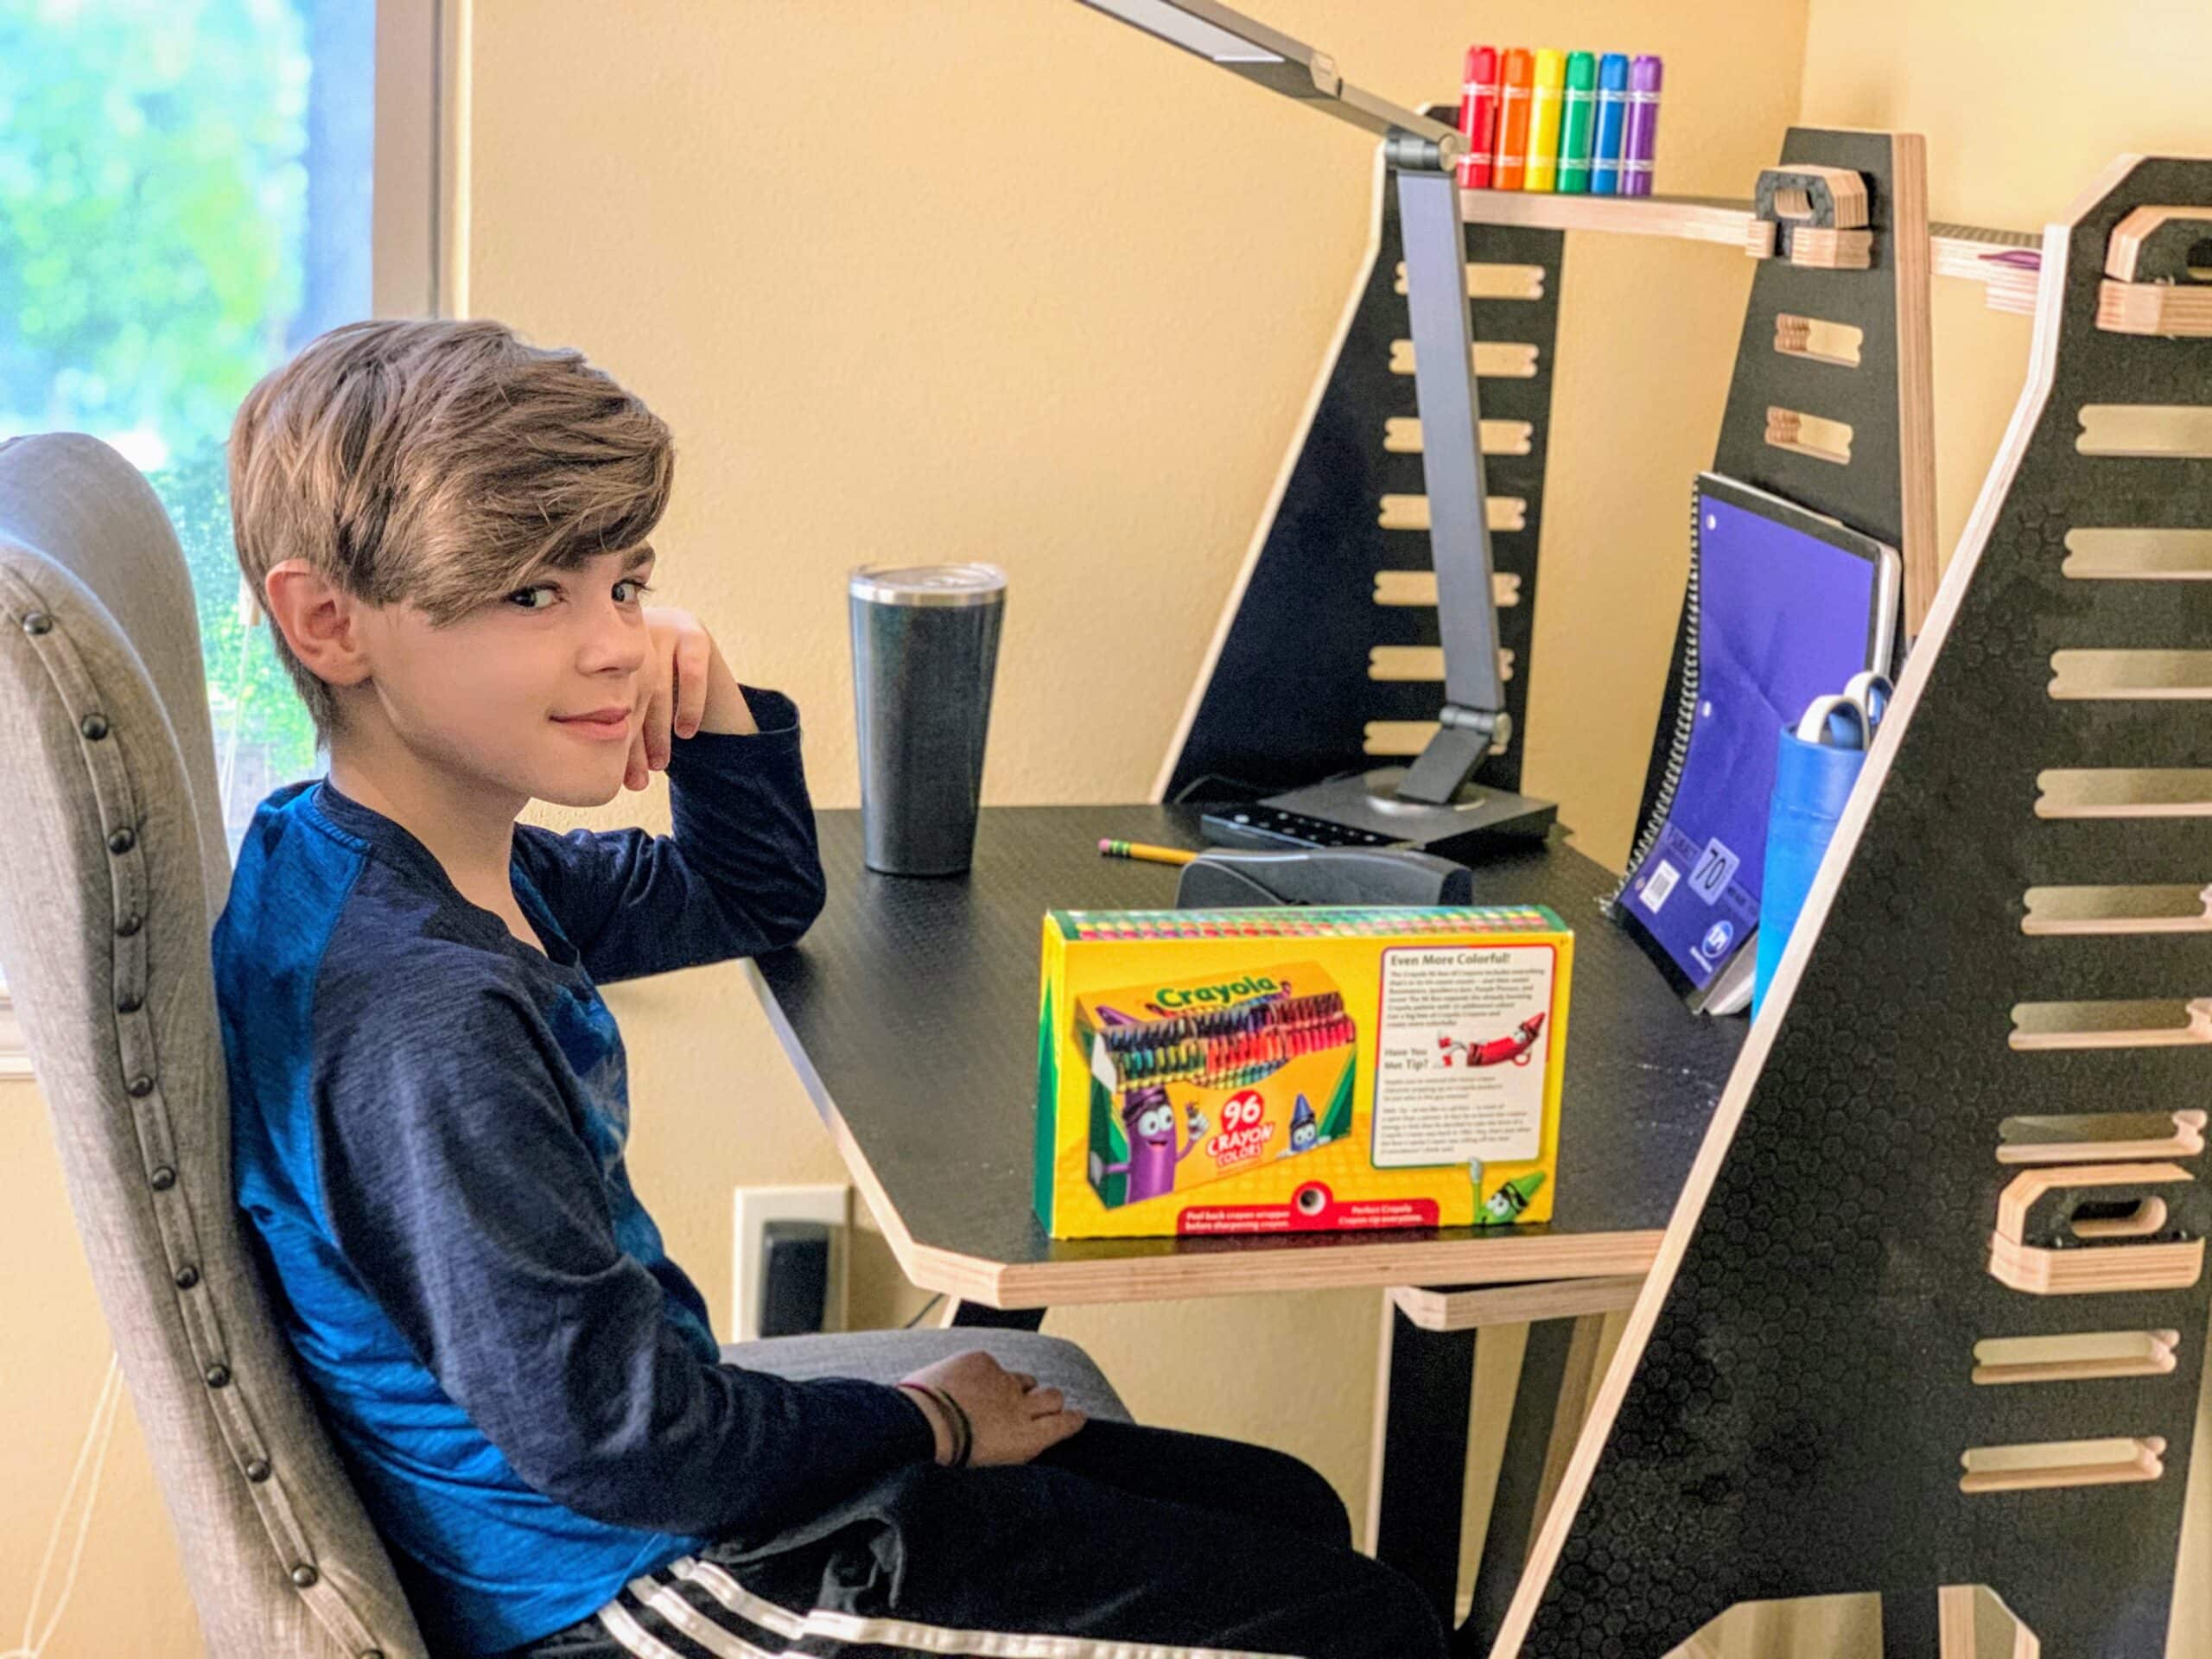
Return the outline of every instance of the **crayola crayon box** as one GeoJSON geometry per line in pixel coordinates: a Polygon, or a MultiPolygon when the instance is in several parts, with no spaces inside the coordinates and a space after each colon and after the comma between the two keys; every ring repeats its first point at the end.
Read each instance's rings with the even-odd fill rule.
{"type": "Polygon", "coordinates": [[[1559,1106],[1573,937],[1548,908],[1529,906],[1048,912],[1044,922],[1035,1167],[1035,1208],[1052,1236],[1077,1237],[1468,1225],[1548,1220],[1555,1196],[1559,1106]]]}

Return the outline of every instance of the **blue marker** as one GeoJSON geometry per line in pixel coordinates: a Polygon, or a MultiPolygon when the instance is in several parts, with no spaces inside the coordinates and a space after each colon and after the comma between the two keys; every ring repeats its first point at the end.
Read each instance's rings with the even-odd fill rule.
{"type": "Polygon", "coordinates": [[[1629,75],[1629,58],[1621,53],[1605,53],[1599,64],[1594,137],[1589,189],[1592,195],[1623,194],[1622,184],[1629,75]]]}

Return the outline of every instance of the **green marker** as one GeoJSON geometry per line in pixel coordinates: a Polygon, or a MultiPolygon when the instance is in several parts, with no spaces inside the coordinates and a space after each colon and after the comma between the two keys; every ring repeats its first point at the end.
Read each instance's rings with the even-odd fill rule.
{"type": "Polygon", "coordinates": [[[1475,1219],[1475,1224],[1480,1226],[1508,1224],[1518,1219],[1544,1183],[1544,1172],[1536,1171],[1507,1182],[1483,1205],[1475,1219]]]}
{"type": "Polygon", "coordinates": [[[1596,65],[1593,54],[1584,50],[1570,53],[1567,64],[1556,189],[1562,194],[1589,194],[1595,108],[1596,65]]]}

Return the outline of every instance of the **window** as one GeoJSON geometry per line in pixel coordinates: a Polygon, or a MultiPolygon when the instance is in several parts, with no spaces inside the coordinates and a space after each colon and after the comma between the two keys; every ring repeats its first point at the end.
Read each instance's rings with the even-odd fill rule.
{"type": "Polygon", "coordinates": [[[146,473],[175,524],[192,576],[205,658],[225,823],[234,848],[263,795],[315,769],[311,728],[261,628],[245,624],[231,542],[224,443],[237,404],[257,378],[326,327],[368,315],[427,310],[434,162],[433,0],[0,0],[0,435],[81,429],[110,442],[146,473]]]}

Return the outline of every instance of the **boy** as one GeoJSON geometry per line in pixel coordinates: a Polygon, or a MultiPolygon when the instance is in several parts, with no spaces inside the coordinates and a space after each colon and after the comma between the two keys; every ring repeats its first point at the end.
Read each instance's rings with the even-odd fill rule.
{"type": "Polygon", "coordinates": [[[1344,1509],[1314,1472],[1279,1453],[1196,1436],[1084,1421],[1052,1390],[971,1351],[887,1386],[852,1379],[790,1382],[723,1363],[701,1300],[627,1181],[625,1054],[596,983],[758,952],[795,941],[820,909],[823,888],[791,704],[739,683],[696,620],[643,603],[673,467],[666,427],[577,353],[533,349],[489,321],[359,323],[327,334],[252,391],[236,420],[230,463],[238,556],[329,753],[329,777],[271,796],[250,828],[214,947],[232,1082],[236,1188],[302,1371],[437,1655],[974,1654],[1147,1659],[1226,1650],[1362,1656],[1441,1654],[1436,1620],[1404,1580],[1350,1551],[1344,1509]],[[514,821],[531,799],[594,806],[668,772],[674,834],[555,834],[514,821]]]}

